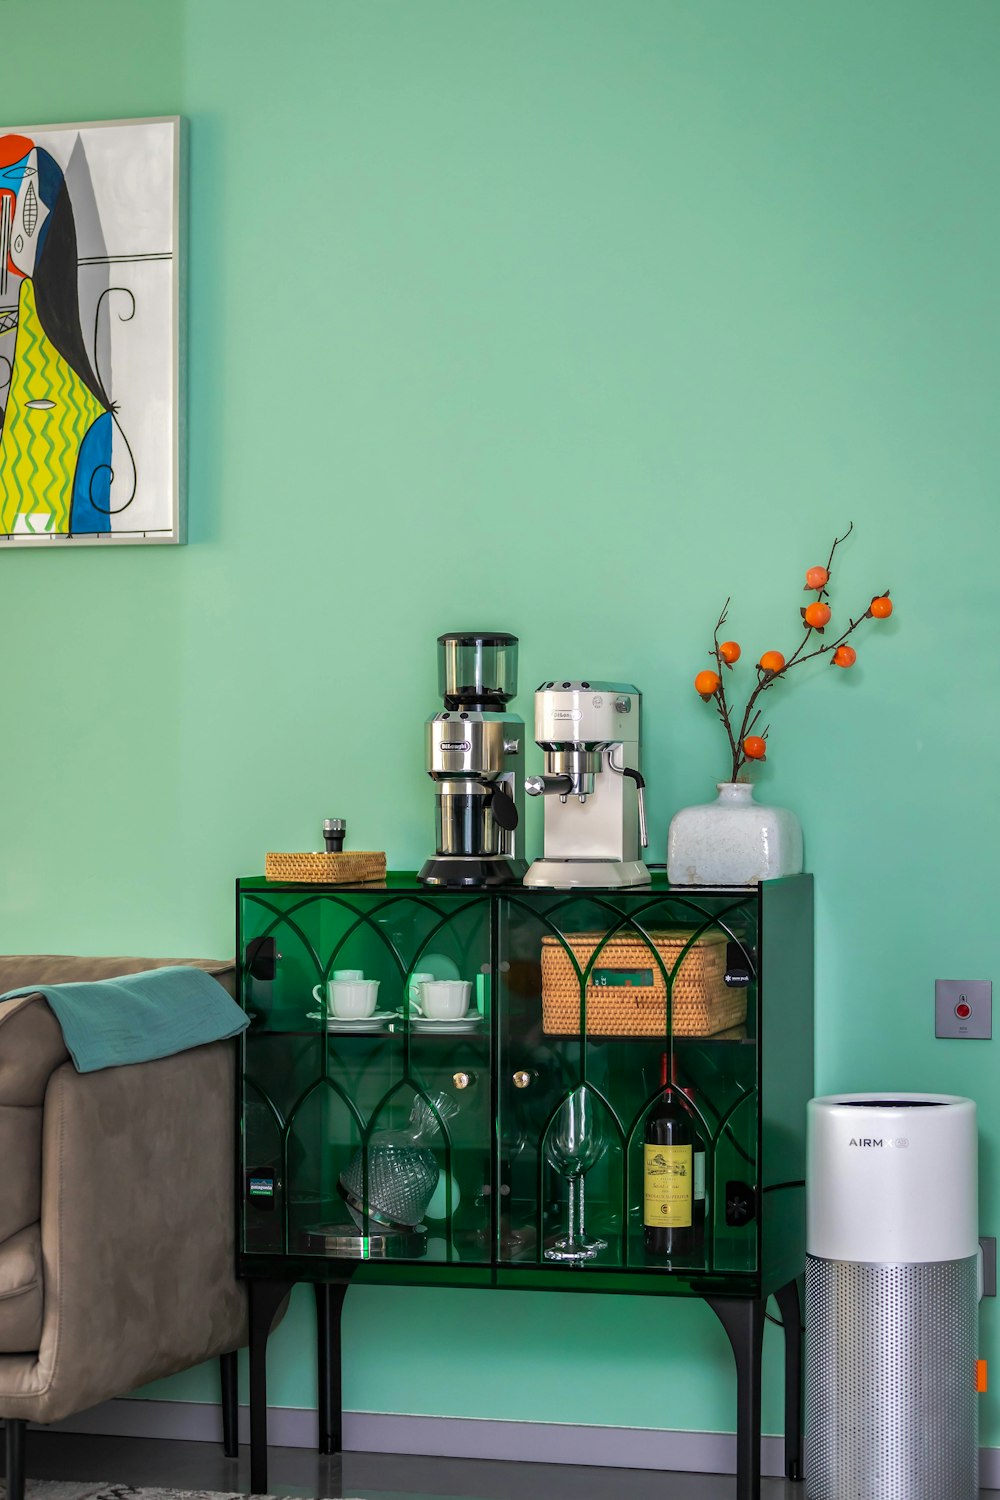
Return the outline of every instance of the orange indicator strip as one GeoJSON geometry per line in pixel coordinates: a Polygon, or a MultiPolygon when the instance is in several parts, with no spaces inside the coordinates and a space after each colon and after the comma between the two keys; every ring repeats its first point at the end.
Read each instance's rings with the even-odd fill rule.
{"type": "Polygon", "coordinates": [[[977,1393],[985,1393],[987,1390],[987,1360],[976,1360],[976,1389],[977,1393]]]}

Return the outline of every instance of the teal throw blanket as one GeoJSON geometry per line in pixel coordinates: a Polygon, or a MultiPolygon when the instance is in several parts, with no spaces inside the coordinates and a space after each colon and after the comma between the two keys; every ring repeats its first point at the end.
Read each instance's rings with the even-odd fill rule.
{"type": "Polygon", "coordinates": [[[38,993],[45,997],[62,1028],[66,1046],[79,1073],[163,1058],[207,1043],[236,1036],[248,1026],[249,1018],[214,977],[199,969],[186,966],[172,966],[99,981],[30,986],[0,995],[0,1001],[38,993]]]}

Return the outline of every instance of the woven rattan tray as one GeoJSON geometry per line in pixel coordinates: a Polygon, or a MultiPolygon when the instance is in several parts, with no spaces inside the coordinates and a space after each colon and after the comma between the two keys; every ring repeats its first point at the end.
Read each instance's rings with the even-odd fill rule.
{"type": "MultiPolygon", "coordinates": [[[[622,1036],[665,1035],[667,1026],[666,1007],[667,988],[662,970],[644,938],[625,934],[611,939],[601,948],[585,989],[587,1035],[622,1036]],[[632,983],[608,983],[608,976],[629,972],[632,983]]],[[[708,1036],[741,1025],[746,1019],[747,991],[725,985],[727,942],[724,933],[707,933],[696,939],[678,965],[682,952],[691,939],[690,931],[651,932],[649,936],[665,971],[672,977],[671,1031],[676,1036],[708,1036]]],[[[604,935],[583,933],[564,937],[544,936],[541,955],[543,1031],[553,1035],[579,1035],[581,1028],[581,984],[567,948],[583,973],[604,935]]]]}
{"type": "Polygon", "coordinates": [[[331,884],[354,884],[384,882],[386,873],[386,855],[382,852],[347,851],[336,853],[267,853],[265,859],[265,878],[274,881],[305,882],[331,884]]]}

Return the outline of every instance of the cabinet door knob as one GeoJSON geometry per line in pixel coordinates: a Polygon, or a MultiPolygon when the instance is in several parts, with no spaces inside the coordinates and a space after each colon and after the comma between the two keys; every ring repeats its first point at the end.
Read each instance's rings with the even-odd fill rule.
{"type": "Polygon", "coordinates": [[[535,1075],[527,1071],[522,1070],[513,1073],[513,1082],[516,1088],[521,1089],[527,1088],[535,1075]]]}
{"type": "Polygon", "coordinates": [[[453,1076],[453,1084],[457,1090],[463,1090],[471,1086],[475,1080],[475,1074],[464,1071],[458,1071],[453,1076]]]}

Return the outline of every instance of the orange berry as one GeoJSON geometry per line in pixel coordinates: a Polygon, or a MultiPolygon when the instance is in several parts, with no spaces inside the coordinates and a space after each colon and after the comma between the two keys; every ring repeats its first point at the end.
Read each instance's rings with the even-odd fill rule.
{"type": "Polygon", "coordinates": [[[825,567],[819,566],[812,566],[805,573],[807,589],[822,589],[829,582],[829,572],[825,567]]]}
{"type": "Polygon", "coordinates": [[[880,619],[888,618],[893,613],[893,604],[888,595],[873,597],[868,613],[875,618],[880,619]]]}
{"type": "Polygon", "coordinates": [[[709,670],[703,670],[697,674],[693,682],[697,692],[706,700],[716,693],[720,685],[721,680],[717,673],[709,670]]]}
{"type": "Polygon", "coordinates": [[[760,760],[765,759],[766,749],[766,742],[764,738],[754,735],[749,735],[743,741],[743,749],[747,759],[760,760]]]}
{"type": "Polygon", "coordinates": [[[822,629],[829,621],[831,617],[831,608],[823,602],[816,602],[806,607],[802,614],[807,627],[822,629]]]}
{"type": "Polygon", "coordinates": [[[732,666],[741,657],[741,649],[737,642],[731,641],[723,642],[719,647],[719,653],[722,661],[732,666]]]}
{"type": "Polygon", "coordinates": [[[771,650],[765,652],[759,660],[759,665],[762,670],[776,674],[781,672],[785,666],[785,658],[779,651],[771,650]]]}
{"type": "Polygon", "coordinates": [[[841,644],[836,649],[833,654],[832,660],[834,665],[844,668],[849,668],[855,664],[857,657],[856,651],[851,647],[845,644],[841,644]]]}

